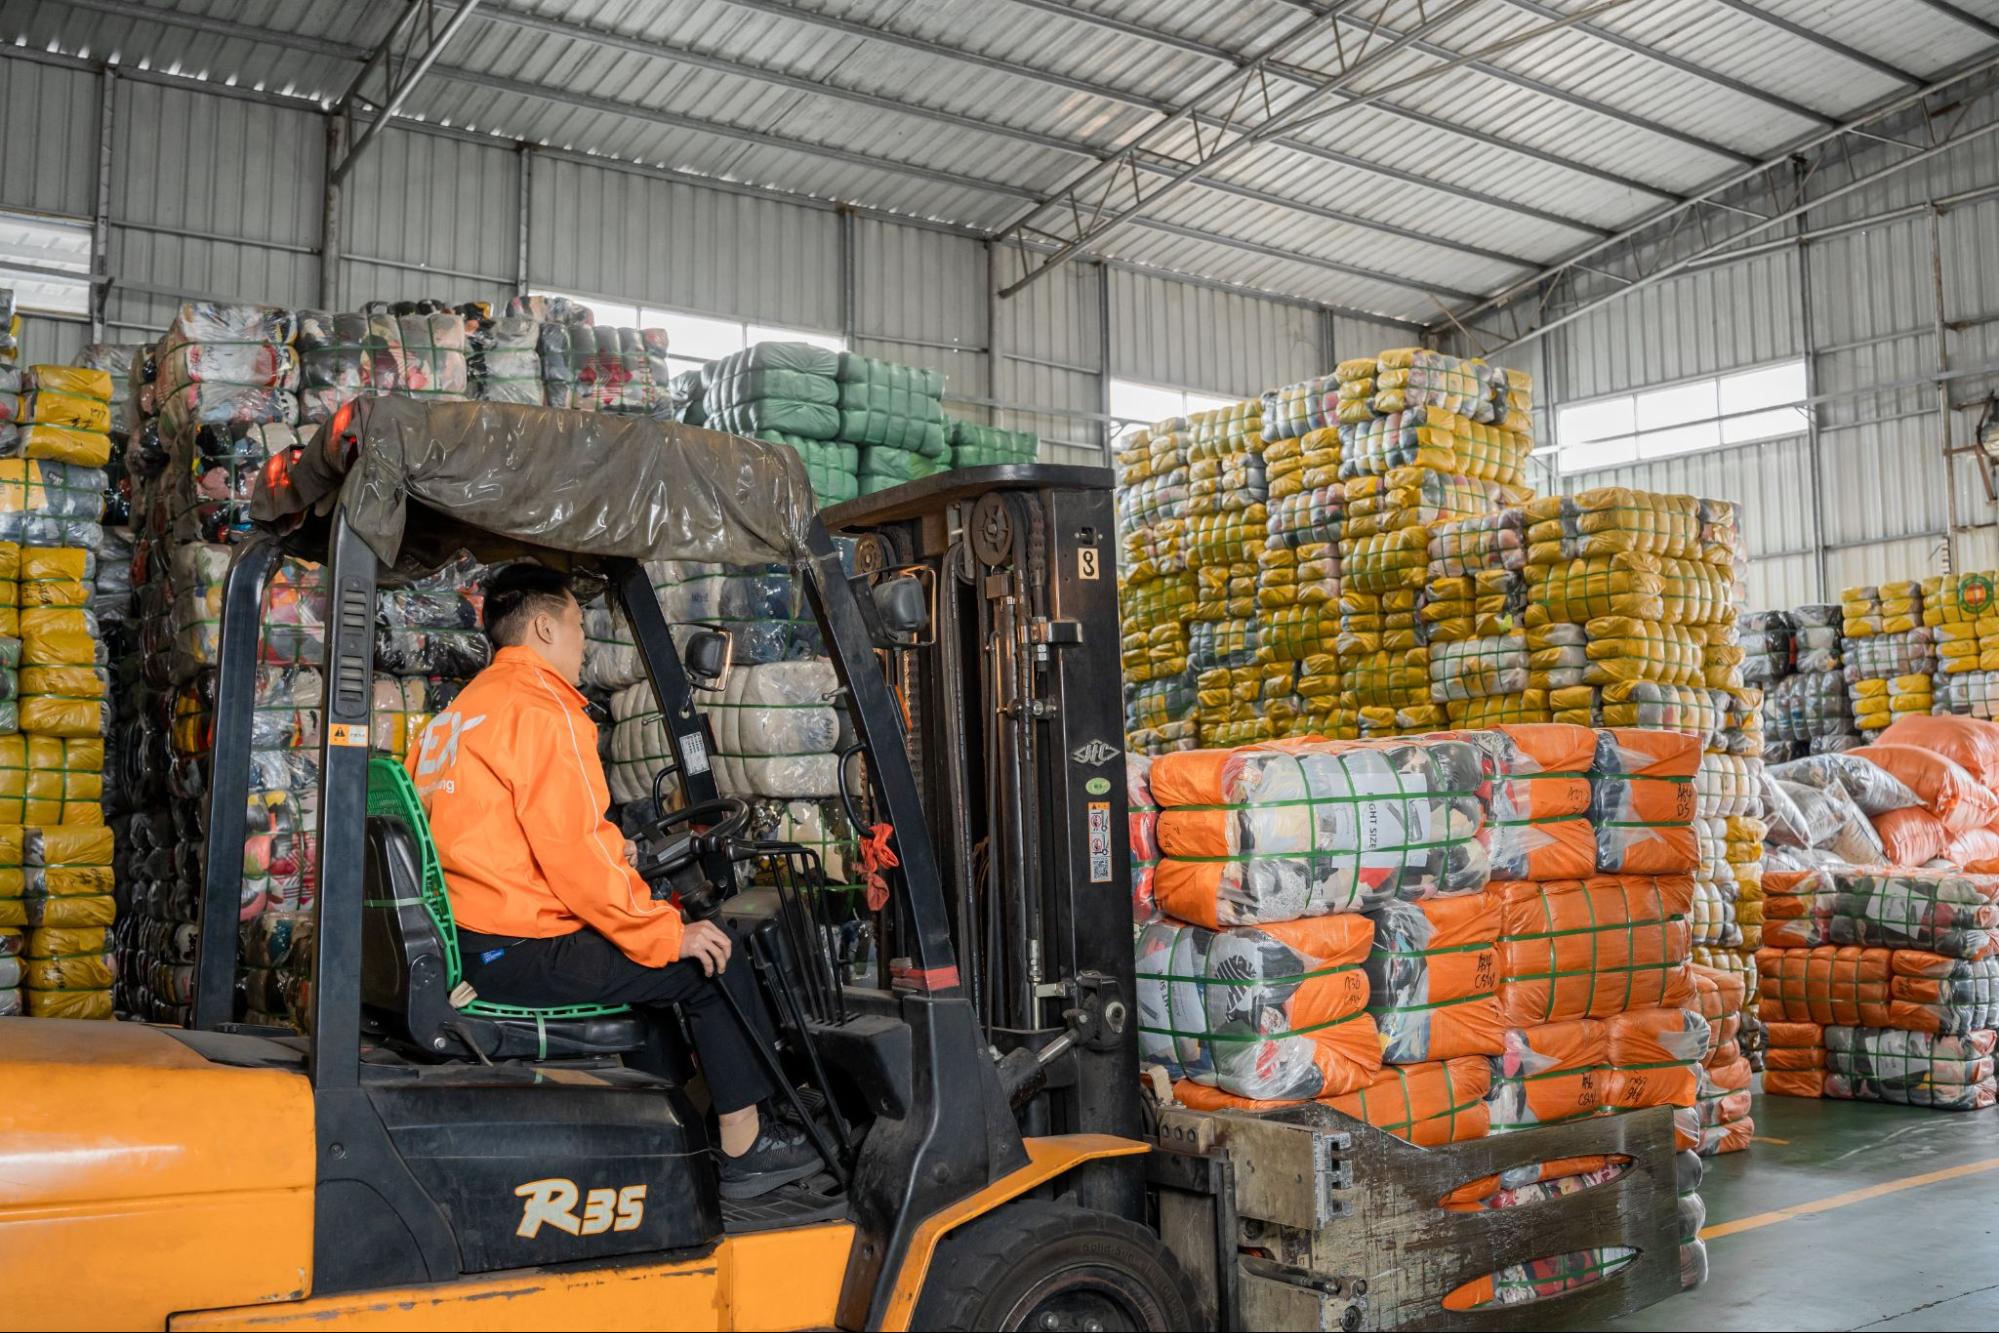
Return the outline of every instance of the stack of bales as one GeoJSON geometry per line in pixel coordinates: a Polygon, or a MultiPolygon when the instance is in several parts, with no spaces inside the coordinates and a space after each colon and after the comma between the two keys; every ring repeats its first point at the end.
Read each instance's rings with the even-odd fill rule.
{"type": "Polygon", "coordinates": [[[1434,525],[1430,536],[1428,574],[1421,615],[1429,641],[1432,702],[1442,706],[1452,727],[1477,727],[1548,721],[1547,688],[1529,650],[1523,619],[1526,598],[1524,512],[1516,507],[1434,525]]]}
{"type": "Polygon", "coordinates": [[[953,469],[1000,465],[1032,465],[1038,460],[1039,440],[1033,432],[1011,430],[954,419],[949,425],[950,465],[953,469]]]}
{"type": "Polygon", "coordinates": [[[1933,678],[1938,663],[1934,633],[1926,623],[1922,585],[1905,581],[1847,588],[1842,593],[1844,665],[1853,721],[1865,738],[1871,740],[1901,715],[1931,713],[1934,696],[1933,678]]]}
{"type": "Polygon", "coordinates": [[[1763,713],[1768,757],[1776,763],[1815,753],[1834,753],[1862,743],[1853,719],[1844,672],[1844,642],[1841,607],[1835,604],[1809,604],[1784,612],[1768,612],[1744,617],[1745,683],[1764,691],[1763,713]]]}
{"type": "Polygon", "coordinates": [[[1999,1019],[1999,969],[1991,927],[1999,917],[1999,878],[1948,871],[1844,867],[1801,874],[1770,902],[1775,913],[1758,960],[1763,989],[1760,1010],[1771,1031],[1765,1091],[1783,1095],[1869,1100],[1946,1109],[1977,1109],[1994,1103],[1993,1053],[1999,1019]]]}
{"type": "Polygon", "coordinates": [[[234,545],[247,533],[250,489],[268,459],[299,448],[300,385],[294,314],[267,307],[186,303],[151,356],[134,366],[139,414],[127,456],[133,483],[138,652],[122,677],[134,681],[135,706],[118,750],[134,779],[121,888],[136,912],[123,970],[123,1008],[153,1021],[186,1022],[192,995],[194,921],[207,855],[242,863],[240,1008],[254,1022],[284,1022],[289,1011],[285,965],[304,952],[312,903],[311,865],[316,834],[316,766],[323,684],[323,596],[316,567],[285,561],[273,581],[263,608],[244,846],[209,846],[207,827],[222,592],[234,545]]]}
{"type": "Polygon", "coordinates": [[[1484,1134],[1488,1060],[1499,1052],[1493,949],[1498,928],[1497,901],[1486,891],[1485,806],[1479,790],[1486,752],[1473,736],[1377,741],[1299,741],[1161,755],[1150,764],[1149,788],[1159,807],[1152,885],[1159,917],[1142,926],[1137,944],[1141,1051],[1176,1078],[1175,1095],[1191,1107],[1259,1110],[1315,1099],[1430,1146],[1484,1134]]]}
{"type": "Polygon", "coordinates": [[[851,442],[842,442],[842,353],[805,343],[768,342],[708,363],[701,371],[701,402],[707,428],[784,443],[800,454],[819,503],[826,506],[861,494],[859,449],[851,442]]]}
{"type": "Polygon", "coordinates": [[[858,493],[867,494],[936,474],[951,466],[949,427],[942,405],[946,377],[937,371],[841,351],[836,370],[839,415],[838,440],[857,450],[858,493]]]}
{"type": "Polygon", "coordinates": [[[1999,716],[1999,594],[1999,573],[1987,571],[1933,577],[1923,580],[1922,621],[1933,637],[1937,660],[1933,705],[1936,712],[1966,715],[1989,720],[1999,716]]]}
{"type": "Polygon", "coordinates": [[[1194,678],[1188,662],[1189,623],[1194,603],[1195,576],[1189,567],[1187,543],[1189,492],[1188,439],[1184,420],[1175,417],[1136,432],[1116,451],[1117,506],[1122,665],[1127,692],[1125,724],[1128,746],[1143,753],[1195,744],[1193,714],[1195,701],[1194,678]]]}
{"type": "Polygon", "coordinates": [[[1423,731],[1444,726],[1444,705],[1433,698],[1429,632],[1421,614],[1422,595],[1430,577],[1430,526],[1518,505],[1531,493],[1519,486],[1532,441],[1527,429],[1527,380],[1516,373],[1419,349],[1392,349],[1377,356],[1343,362],[1335,371],[1346,511],[1341,543],[1342,579],[1340,657],[1343,707],[1355,715],[1362,735],[1423,731]]]}
{"type": "Polygon", "coordinates": [[[1269,490],[1266,544],[1259,556],[1258,604],[1262,625],[1258,651],[1265,662],[1278,665],[1267,704],[1276,735],[1352,736],[1356,722],[1340,706],[1337,652],[1340,610],[1340,548],[1345,492],[1339,478],[1340,442],[1334,418],[1336,386],[1329,376],[1265,393],[1262,402],[1264,461],[1269,490]]]}
{"type": "Polygon", "coordinates": [[[1196,732],[1202,746],[1226,746],[1267,738],[1275,732],[1264,703],[1268,694],[1288,693],[1288,672],[1259,653],[1262,625],[1257,606],[1259,559],[1268,541],[1268,485],[1261,428],[1261,401],[1253,398],[1187,417],[1188,490],[1186,540],[1188,564],[1194,575],[1188,662],[1196,681],[1196,732]]]}
{"type": "Polygon", "coordinates": [[[0,735],[0,846],[0,936],[18,945],[22,1007],[33,1016],[111,1018],[115,975],[113,841],[102,806],[105,741],[111,708],[107,650],[94,607],[111,426],[112,380],[105,370],[31,364],[16,380],[10,366],[1,372],[20,389],[0,410],[0,560],[6,581],[0,603],[0,678],[5,680],[4,735],[0,735]]]}

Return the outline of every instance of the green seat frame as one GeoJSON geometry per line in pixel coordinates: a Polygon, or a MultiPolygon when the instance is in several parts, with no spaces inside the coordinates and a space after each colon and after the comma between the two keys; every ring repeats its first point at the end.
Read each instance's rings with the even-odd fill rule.
{"type": "MultiPolygon", "coordinates": [[[[462,978],[461,960],[454,918],[438,856],[414,782],[404,768],[392,758],[377,755],[370,760],[367,805],[367,814],[398,820],[409,830],[419,849],[422,879],[421,900],[437,931],[445,959],[447,991],[455,991],[462,978]]],[[[476,999],[460,1008],[460,1012],[493,1019],[546,1022],[616,1016],[631,1012],[623,1005],[573,1005],[536,1008],[476,999]]],[[[367,907],[395,907],[397,903],[369,900],[367,907]]]]}

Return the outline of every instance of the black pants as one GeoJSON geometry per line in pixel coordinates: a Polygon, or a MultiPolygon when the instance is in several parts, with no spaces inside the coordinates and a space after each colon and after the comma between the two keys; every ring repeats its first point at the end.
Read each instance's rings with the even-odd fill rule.
{"type": "Polygon", "coordinates": [[[625,1004],[671,1038],[675,1029],[669,1007],[678,1005],[686,1019],[715,1110],[724,1115],[756,1104],[776,1091],[742,1027],[723,1001],[718,989],[726,986],[769,1050],[775,1045],[745,947],[741,941],[718,979],[707,978],[698,961],[684,960],[657,969],[634,962],[597,930],[586,928],[567,935],[538,939],[512,939],[458,931],[464,976],[485,1000],[536,1007],[578,1004],[625,1004]]]}

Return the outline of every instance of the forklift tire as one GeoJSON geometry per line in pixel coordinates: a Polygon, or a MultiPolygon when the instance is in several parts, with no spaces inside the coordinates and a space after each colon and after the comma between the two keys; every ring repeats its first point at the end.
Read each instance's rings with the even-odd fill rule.
{"type": "Polygon", "coordinates": [[[1184,1330],[1196,1327],[1197,1300],[1190,1281],[1156,1234],[1147,1228],[1111,1214],[1053,1202],[1032,1200],[1013,1203],[946,1236],[936,1251],[910,1326],[926,1330],[1184,1330]]]}

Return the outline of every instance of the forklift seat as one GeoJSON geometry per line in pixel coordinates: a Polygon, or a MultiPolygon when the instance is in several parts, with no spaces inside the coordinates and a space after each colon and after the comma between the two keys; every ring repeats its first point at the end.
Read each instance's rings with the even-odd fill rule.
{"type": "Polygon", "coordinates": [[[581,1005],[541,1008],[507,1005],[478,998],[456,1007],[450,998],[462,979],[457,933],[438,860],[414,783],[394,760],[378,756],[369,763],[361,982],[363,1006],[398,1040],[429,1056],[446,1058],[527,1059],[590,1057],[634,1052],[644,1045],[644,1031],[637,1017],[623,1006],[581,1005]]]}

